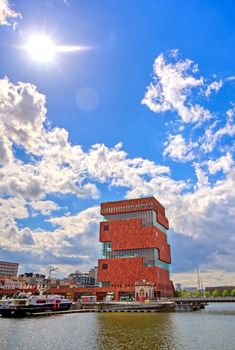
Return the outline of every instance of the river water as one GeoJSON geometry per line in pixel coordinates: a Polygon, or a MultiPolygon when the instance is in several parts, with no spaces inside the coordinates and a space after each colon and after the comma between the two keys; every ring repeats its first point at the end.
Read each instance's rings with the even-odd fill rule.
{"type": "Polygon", "coordinates": [[[0,350],[46,350],[50,349],[61,350],[139,350],[145,349],[172,350],[218,350],[235,350],[235,303],[215,303],[207,306],[205,310],[195,312],[173,313],[93,313],[60,315],[17,319],[10,319],[0,318],[0,350]]]}

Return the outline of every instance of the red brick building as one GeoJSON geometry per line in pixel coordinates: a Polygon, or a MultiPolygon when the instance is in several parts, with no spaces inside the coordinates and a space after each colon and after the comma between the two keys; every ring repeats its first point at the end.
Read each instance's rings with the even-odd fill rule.
{"type": "Polygon", "coordinates": [[[121,289],[124,296],[126,290],[128,294],[135,289],[135,283],[144,280],[154,284],[154,297],[173,296],[173,286],[169,276],[169,266],[171,262],[171,258],[170,247],[167,240],[169,226],[164,207],[153,197],[103,203],[101,205],[101,214],[104,218],[104,221],[100,223],[100,242],[102,242],[102,252],[103,258],[98,261],[98,280],[103,288],[117,291],[121,289]]]}

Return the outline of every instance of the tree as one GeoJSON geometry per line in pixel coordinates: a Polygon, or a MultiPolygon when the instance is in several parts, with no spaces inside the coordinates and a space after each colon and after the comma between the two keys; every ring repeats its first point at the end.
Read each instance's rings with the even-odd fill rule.
{"type": "Polygon", "coordinates": [[[235,296],[235,287],[231,292],[231,296],[235,296]]]}
{"type": "Polygon", "coordinates": [[[194,296],[199,297],[201,296],[201,293],[198,289],[194,294],[194,296]]]}
{"type": "Polygon", "coordinates": [[[223,289],[222,296],[225,297],[229,296],[229,294],[228,290],[225,289],[224,291],[223,289]]]}
{"type": "Polygon", "coordinates": [[[182,290],[181,293],[181,297],[185,298],[193,296],[191,295],[193,294],[189,291],[182,290]]]}
{"type": "Polygon", "coordinates": [[[206,291],[205,294],[206,297],[210,297],[211,295],[210,291],[206,291]]]}
{"type": "Polygon", "coordinates": [[[212,294],[213,297],[218,297],[219,295],[219,293],[217,289],[215,289],[212,294]]]}
{"type": "Polygon", "coordinates": [[[182,297],[182,295],[181,291],[175,291],[175,297],[182,297]]]}

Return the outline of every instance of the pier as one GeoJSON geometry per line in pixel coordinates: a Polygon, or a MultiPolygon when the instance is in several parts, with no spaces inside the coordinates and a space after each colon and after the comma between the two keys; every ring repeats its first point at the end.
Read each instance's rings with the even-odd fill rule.
{"type": "Polygon", "coordinates": [[[66,314],[85,313],[148,313],[171,312],[184,312],[193,311],[201,309],[201,303],[195,309],[195,305],[188,303],[184,303],[178,304],[172,301],[166,301],[158,302],[154,301],[149,303],[129,302],[105,302],[87,303],[83,304],[79,303],[74,304],[69,310],[64,311],[56,311],[50,310],[42,312],[30,312],[26,313],[26,317],[32,317],[49,316],[66,314]]]}

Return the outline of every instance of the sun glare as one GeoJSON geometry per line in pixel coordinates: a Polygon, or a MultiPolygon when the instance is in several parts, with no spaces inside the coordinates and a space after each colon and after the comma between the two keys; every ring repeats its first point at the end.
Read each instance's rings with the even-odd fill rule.
{"type": "Polygon", "coordinates": [[[56,51],[56,47],[55,46],[49,37],[41,35],[37,35],[30,37],[26,46],[26,49],[33,59],[39,62],[49,62],[54,60],[55,55],[56,51]]]}
{"type": "Polygon", "coordinates": [[[42,34],[35,34],[37,35],[32,35],[30,36],[26,45],[22,46],[23,49],[26,50],[31,57],[34,61],[46,63],[46,62],[50,62],[54,61],[55,57],[56,56],[62,54],[68,54],[91,49],[92,48],[88,46],[70,45],[60,45],[56,44],[51,40],[49,36],[42,34]]]}

